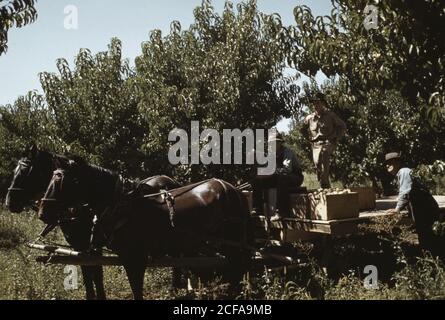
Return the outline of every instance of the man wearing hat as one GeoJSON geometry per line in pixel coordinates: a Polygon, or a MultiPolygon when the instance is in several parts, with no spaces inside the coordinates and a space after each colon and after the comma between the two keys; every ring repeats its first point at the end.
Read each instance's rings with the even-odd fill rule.
{"type": "Polygon", "coordinates": [[[302,134],[306,136],[309,128],[310,140],[312,144],[312,153],[317,175],[321,188],[330,188],[329,174],[330,170],[330,158],[335,149],[339,140],[344,136],[346,129],[346,125],[334,112],[327,110],[327,103],[325,97],[322,93],[319,93],[309,100],[313,105],[315,112],[307,116],[302,127],[302,134]]]}
{"type": "Polygon", "coordinates": [[[445,257],[444,253],[439,251],[441,250],[439,242],[440,238],[434,234],[433,229],[434,222],[439,221],[440,214],[439,207],[435,199],[418,178],[412,175],[412,170],[405,165],[401,157],[400,153],[392,152],[385,155],[385,163],[387,171],[392,175],[397,177],[397,181],[399,189],[398,201],[395,209],[387,210],[391,213],[400,213],[403,209],[407,208],[410,213],[415,226],[416,232],[418,235],[420,245],[423,249],[428,250],[434,255],[441,255],[445,257]]]}
{"type": "Polygon", "coordinates": [[[289,188],[297,188],[301,186],[304,178],[300,164],[300,163],[294,151],[283,145],[284,140],[281,134],[277,132],[276,134],[269,136],[268,142],[276,142],[276,169],[274,174],[265,176],[258,176],[252,181],[253,193],[253,208],[254,214],[261,215],[263,214],[263,189],[276,188],[277,190],[277,203],[278,211],[271,219],[271,221],[278,220],[289,214],[289,188]]]}

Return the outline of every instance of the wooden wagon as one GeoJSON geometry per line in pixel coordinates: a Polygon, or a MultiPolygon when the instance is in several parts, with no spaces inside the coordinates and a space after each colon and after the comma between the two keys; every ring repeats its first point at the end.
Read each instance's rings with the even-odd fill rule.
{"type": "MultiPolygon", "coordinates": [[[[255,225],[261,230],[267,230],[267,234],[276,240],[277,245],[299,241],[309,241],[318,240],[317,242],[321,247],[322,255],[320,261],[321,266],[327,271],[333,260],[333,249],[334,239],[358,233],[360,224],[369,223],[375,218],[388,217],[395,215],[391,213],[387,211],[396,207],[398,197],[394,196],[374,200],[374,205],[370,206],[368,201],[361,205],[369,209],[359,210],[357,217],[349,218],[327,220],[311,219],[295,217],[291,218],[285,218],[278,221],[272,222],[265,216],[255,217],[255,225]]],[[[441,211],[445,213],[445,196],[434,196],[439,205],[441,211]]],[[[256,239],[261,243],[263,239],[256,239]]]]}
{"type": "MultiPolygon", "coordinates": [[[[326,220],[309,219],[300,217],[286,218],[279,221],[271,222],[268,216],[252,216],[253,222],[256,228],[256,237],[257,249],[253,254],[255,265],[272,266],[280,265],[284,267],[294,265],[305,265],[298,257],[262,251],[262,248],[271,244],[277,247],[297,241],[304,241],[318,239],[323,253],[320,262],[324,268],[328,268],[331,262],[333,241],[335,237],[340,237],[357,233],[359,224],[368,222],[374,218],[392,216],[386,210],[396,207],[396,197],[375,200],[375,209],[361,211],[357,217],[340,219],[326,220]]],[[[45,251],[48,255],[36,257],[36,261],[47,264],[82,265],[90,266],[95,265],[116,266],[122,265],[117,256],[109,255],[95,256],[56,246],[33,243],[28,245],[34,249],[45,251]]],[[[223,267],[226,263],[225,257],[189,257],[173,258],[168,257],[148,261],[147,267],[179,267],[183,268],[204,267],[212,268],[223,267]]],[[[441,208],[445,209],[445,196],[435,197],[441,208]]]]}

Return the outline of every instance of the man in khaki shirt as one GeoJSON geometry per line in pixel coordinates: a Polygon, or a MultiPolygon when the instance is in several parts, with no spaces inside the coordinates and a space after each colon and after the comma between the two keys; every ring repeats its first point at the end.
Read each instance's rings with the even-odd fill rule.
{"type": "Polygon", "coordinates": [[[330,168],[330,158],[339,140],[344,136],[346,129],[346,124],[333,112],[328,110],[326,100],[323,94],[319,93],[310,101],[314,105],[315,112],[306,117],[302,131],[305,136],[309,128],[310,140],[312,144],[313,159],[316,169],[318,180],[320,183],[321,188],[330,188],[329,174],[330,168]]]}

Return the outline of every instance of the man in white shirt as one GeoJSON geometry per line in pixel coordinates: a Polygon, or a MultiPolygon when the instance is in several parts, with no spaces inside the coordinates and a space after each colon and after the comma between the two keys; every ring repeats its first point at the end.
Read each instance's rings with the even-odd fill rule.
{"type": "Polygon", "coordinates": [[[434,255],[439,255],[445,257],[444,251],[445,247],[440,245],[440,238],[434,234],[433,229],[434,222],[439,221],[440,216],[439,207],[431,193],[426,189],[418,178],[412,175],[412,169],[405,166],[400,153],[393,152],[385,155],[385,160],[387,171],[391,174],[397,177],[397,181],[399,189],[398,201],[395,209],[390,209],[389,212],[393,213],[397,213],[406,208],[408,209],[414,222],[420,245],[423,249],[428,250],[434,255]]]}

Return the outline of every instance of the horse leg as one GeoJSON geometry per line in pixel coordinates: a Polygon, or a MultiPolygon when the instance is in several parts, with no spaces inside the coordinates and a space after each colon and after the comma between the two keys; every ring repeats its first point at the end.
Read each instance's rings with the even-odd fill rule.
{"type": "Polygon", "coordinates": [[[96,290],[97,300],[106,300],[106,295],[104,286],[103,267],[101,266],[95,266],[93,267],[92,267],[94,275],[94,282],[96,290]]]}
{"type": "MultiPolygon", "coordinates": [[[[104,282],[103,267],[101,266],[91,266],[90,268],[93,276],[93,280],[95,287],[96,295],[96,299],[99,300],[106,300],[106,295],[104,286],[104,282]]],[[[102,248],[95,253],[98,255],[102,255],[102,248]]]]}
{"type": "Polygon", "coordinates": [[[233,248],[228,251],[230,252],[227,256],[228,262],[228,266],[223,274],[223,279],[229,283],[229,295],[237,295],[241,287],[241,282],[244,276],[248,270],[250,266],[250,258],[249,254],[238,249],[233,248]]]}
{"type": "Polygon", "coordinates": [[[143,287],[145,271],[146,270],[147,258],[144,254],[139,256],[123,257],[121,256],[122,261],[124,262],[123,265],[126,271],[127,275],[133,294],[134,300],[143,300],[143,287]]]}
{"type": "Polygon", "coordinates": [[[170,292],[176,292],[177,289],[180,288],[181,284],[181,279],[182,271],[180,268],[176,267],[175,267],[173,268],[172,269],[172,281],[170,289],[170,292]]]}
{"type": "Polygon", "coordinates": [[[86,299],[89,300],[95,300],[96,298],[96,294],[94,288],[94,281],[93,283],[94,275],[94,269],[91,268],[93,267],[85,266],[81,266],[82,273],[84,286],[85,286],[86,294],[86,299]]]}

